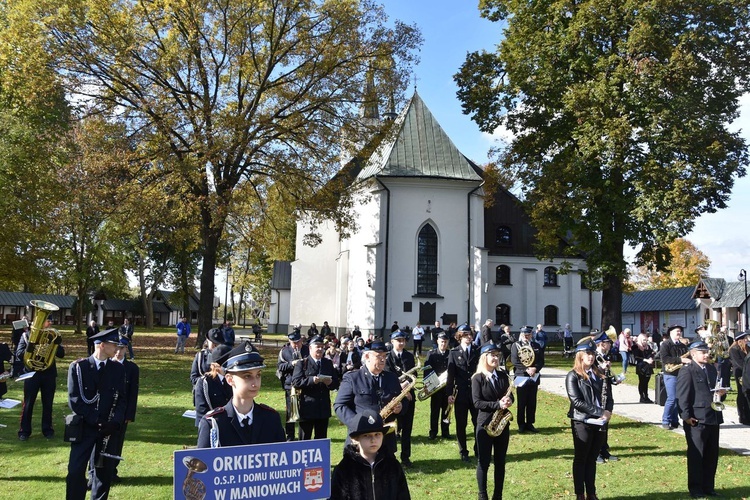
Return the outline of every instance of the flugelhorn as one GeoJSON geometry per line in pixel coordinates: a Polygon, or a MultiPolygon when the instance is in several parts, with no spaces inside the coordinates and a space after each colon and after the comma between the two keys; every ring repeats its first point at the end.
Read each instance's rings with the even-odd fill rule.
{"type": "Polygon", "coordinates": [[[29,303],[36,308],[34,320],[31,326],[28,345],[26,351],[23,356],[24,365],[30,370],[35,371],[41,371],[50,367],[54,361],[57,350],[56,342],[60,336],[59,332],[55,329],[51,328],[43,328],[49,314],[60,309],[57,305],[45,301],[37,300],[33,300],[29,303]]]}

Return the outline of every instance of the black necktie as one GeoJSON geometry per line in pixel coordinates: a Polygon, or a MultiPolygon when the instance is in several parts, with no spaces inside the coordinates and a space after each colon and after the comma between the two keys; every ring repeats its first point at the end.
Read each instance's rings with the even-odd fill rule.
{"type": "Polygon", "coordinates": [[[100,362],[99,365],[99,370],[102,370],[104,368],[105,364],[105,362],[100,362]]]}
{"type": "Polygon", "coordinates": [[[247,416],[242,420],[244,429],[245,428],[249,428],[251,425],[251,420],[249,416],[247,416]]]}

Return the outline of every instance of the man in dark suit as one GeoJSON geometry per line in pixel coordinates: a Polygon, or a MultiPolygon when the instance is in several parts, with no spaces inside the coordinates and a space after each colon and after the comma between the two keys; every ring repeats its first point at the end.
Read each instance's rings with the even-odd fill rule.
{"type": "MultiPolygon", "coordinates": [[[[356,415],[366,410],[371,410],[379,413],[387,405],[402,392],[398,378],[395,374],[383,371],[385,367],[387,355],[387,349],[384,342],[375,340],[363,354],[363,365],[359,370],[346,373],[342,379],[338,393],[334,403],[334,411],[341,422],[348,426],[356,415]]],[[[405,411],[409,402],[405,398],[393,406],[393,413],[386,418],[386,422],[393,422],[398,415],[405,411]]],[[[384,438],[384,444],[390,452],[395,454],[397,447],[395,433],[389,433],[384,438]]],[[[350,444],[348,438],[346,444],[350,444]]]]}
{"type": "Polygon", "coordinates": [[[521,330],[519,342],[514,343],[511,348],[511,359],[514,369],[515,379],[518,383],[520,377],[529,378],[523,384],[517,386],[517,419],[520,433],[530,432],[535,434],[539,431],[534,427],[537,401],[538,389],[540,384],[539,373],[544,365],[544,352],[541,346],[532,340],[533,328],[525,325],[521,330]],[[532,348],[534,355],[534,361],[527,365],[528,361],[518,354],[524,349],[528,352],[528,348],[532,348]]]}
{"type": "MultiPolygon", "coordinates": [[[[116,355],[110,360],[121,363],[125,369],[125,391],[124,398],[126,402],[125,419],[122,425],[118,431],[114,433],[109,441],[107,452],[116,456],[122,456],[125,434],[129,423],[135,421],[139,388],[139,367],[133,362],[126,359],[126,352],[129,342],[127,338],[120,336],[116,355]]],[[[111,459],[115,461],[112,482],[120,482],[117,468],[119,464],[119,460],[111,459]]]]}
{"type": "MultiPolygon", "coordinates": [[[[446,389],[449,403],[453,403],[456,426],[456,435],[461,459],[466,462],[470,462],[466,441],[466,430],[468,422],[468,415],[471,414],[471,421],[476,431],[477,411],[472,402],[471,385],[471,377],[475,373],[480,354],[479,349],[473,345],[473,336],[469,326],[464,324],[459,327],[456,335],[461,343],[450,351],[448,361],[448,375],[446,389]],[[456,389],[456,397],[453,396],[454,388],[456,389]]],[[[476,455],[476,444],[474,447],[476,455]]]]}
{"type": "Polygon", "coordinates": [[[122,338],[124,337],[127,341],[126,346],[129,352],[129,357],[131,360],[134,359],[134,355],[133,351],[132,342],[134,331],[133,327],[128,318],[125,318],[122,325],[119,328],[118,334],[122,338]]]}
{"type": "MultiPolygon", "coordinates": [[[[391,338],[392,348],[387,356],[385,370],[394,374],[399,378],[403,372],[407,372],[415,367],[415,359],[414,355],[405,349],[406,343],[406,336],[401,330],[391,333],[391,338]]],[[[410,467],[412,464],[410,460],[411,448],[411,438],[414,416],[415,402],[415,391],[412,389],[407,393],[406,398],[410,403],[407,408],[398,415],[397,419],[398,429],[400,433],[401,455],[400,454],[402,467],[410,467]]],[[[409,384],[409,380],[405,380],[401,383],[402,391],[409,384]]]]}
{"type": "Polygon", "coordinates": [[[245,352],[229,358],[222,366],[228,382],[233,387],[233,396],[231,402],[206,414],[199,424],[198,448],[211,448],[242,445],[275,443],[285,441],[285,435],[280,416],[273,408],[253,401],[258,396],[261,386],[261,372],[265,365],[259,353],[252,350],[251,346],[246,345],[245,352]]]}
{"type": "Polygon", "coordinates": [[[315,439],[327,439],[327,432],[331,411],[330,391],[338,389],[339,385],[339,376],[330,359],[324,357],[325,343],[323,337],[317,336],[309,341],[310,355],[301,363],[295,365],[291,383],[299,392],[300,440],[306,440],[313,439],[313,430],[315,439]]]}
{"type": "MultiPolygon", "coordinates": [[[[32,421],[33,411],[37,397],[41,392],[42,410],[41,426],[43,435],[49,439],[54,438],[53,420],[52,415],[54,395],[57,384],[57,370],[55,358],[63,358],[66,353],[61,343],[63,338],[58,334],[51,349],[55,349],[55,355],[50,366],[45,369],[36,371],[32,377],[24,380],[24,396],[22,412],[18,434],[18,439],[25,442],[32,433],[32,421]]],[[[26,330],[22,335],[19,341],[16,356],[23,364],[23,359],[29,345],[30,332],[26,330]]],[[[51,328],[51,319],[47,318],[43,326],[45,330],[51,328]]],[[[24,373],[31,371],[25,365],[22,369],[24,373]]]]}
{"type": "MultiPolygon", "coordinates": [[[[70,500],[85,499],[87,490],[86,483],[86,472],[90,462],[98,463],[104,440],[118,431],[124,422],[127,403],[125,395],[126,374],[123,365],[109,360],[117,351],[118,338],[117,329],[102,332],[90,338],[94,344],[94,355],[72,362],[68,372],[68,399],[71,410],[83,419],[81,440],[71,443],[71,447],[66,482],[66,498],[70,500]]],[[[93,468],[91,480],[92,486],[92,498],[107,498],[114,465],[112,460],[104,460],[102,466],[93,468]]]]}
{"type": "MultiPolygon", "coordinates": [[[[745,359],[750,353],[748,346],[748,341],[750,341],[750,332],[741,332],[736,334],[735,341],[729,348],[729,358],[731,362],[732,370],[732,374],[735,379],[737,387],[737,409],[740,423],[744,425],[750,425],[750,402],[743,391],[742,381],[745,359]]],[[[730,385],[728,382],[722,385],[730,385]]]]}
{"type": "Polygon", "coordinates": [[[280,350],[277,363],[277,374],[285,391],[286,409],[286,415],[287,421],[285,427],[287,441],[292,441],[296,439],[296,423],[289,420],[291,413],[291,397],[292,381],[295,365],[299,363],[309,355],[309,350],[307,345],[303,345],[301,334],[299,330],[295,328],[291,334],[288,334],[289,343],[280,350]]]}
{"type": "MultiPolygon", "coordinates": [[[[718,496],[714,486],[719,454],[719,427],[723,420],[722,412],[712,408],[717,377],[717,370],[709,361],[709,346],[704,342],[699,340],[689,345],[692,361],[681,368],[677,377],[677,396],[687,444],[688,489],[692,498],[701,498],[708,496],[718,496]]],[[[723,400],[727,391],[719,390],[718,393],[723,400]]]]}
{"type": "MultiPolygon", "coordinates": [[[[450,438],[449,423],[444,423],[445,414],[448,404],[448,393],[444,387],[430,396],[430,422],[429,439],[433,440],[437,438],[438,430],[438,422],[440,422],[440,427],[442,438],[450,438]]],[[[448,344],[448,336],[445,332],[441,332],[438,336],[438,347],[429,352],[425,365],[425,381],[433,373],[440,376],[447,372],[449,355],[448,344]]]]}

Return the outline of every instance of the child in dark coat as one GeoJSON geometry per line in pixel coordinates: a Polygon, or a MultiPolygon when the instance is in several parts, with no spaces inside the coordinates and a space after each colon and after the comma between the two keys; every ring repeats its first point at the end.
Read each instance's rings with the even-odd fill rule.
{"type": "Polygon", "coordinates": [[[353,417],[349,427],[351,444],[345,447],[343,459],[334,469],[332,476],[331,491],[331,500],[411,500],[404,471],[394,455],[382,447],[384,435],[387,431],[379,414],[369,409],[353,417]]]}

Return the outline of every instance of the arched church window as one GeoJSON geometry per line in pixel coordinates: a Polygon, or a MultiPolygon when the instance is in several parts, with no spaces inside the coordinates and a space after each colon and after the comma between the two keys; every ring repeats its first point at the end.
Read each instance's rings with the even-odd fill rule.
{"type": "Polygon", "coordinates": [[[500,285],[511,285],[511,278],[510,267],[506,265],[500,265],[496,267],[496,280],[495,284],[500,285]]]}
{"type": "Polygon", "coordinates": [[[558,325],[558,308],[553,305],[549,305],[544,308],[544,325],[558,325]]]}
{"type": "Polygon", "coordinates": [[[588,309],[585,307],[581,307],[581,325],[584,326],[589,326],[588,315],[588,309]]]}
{"type": "Polygon", "coordinates": [[[496,244],[499,246],[507,246],[511,245],[512,241],[512,234],[511,229],[507,226],[498,226],[496,230],[496,244]]]}
{"type": "Polygon", "coordinates": [[[438,240],[436,231],[431,224],[425,224],[419,232],[418,238],[417,287],[417,294],[437,294],[438,260],[438,240]]]}
{"type": "Polygon", "coordinates": [[[558,279],[557,270],[554,266],[550,266],[545,268],[544,273],[544,286],[550,286],[554,287],[558,286],[558,279]]]}
{"type": "Polygon", "coordinates": [[[498,325],[504,324],[507,325],[511,325],[511,307],[506,304],[499,304],[496,308],[496,312],[495,323],[498,325]]]}

